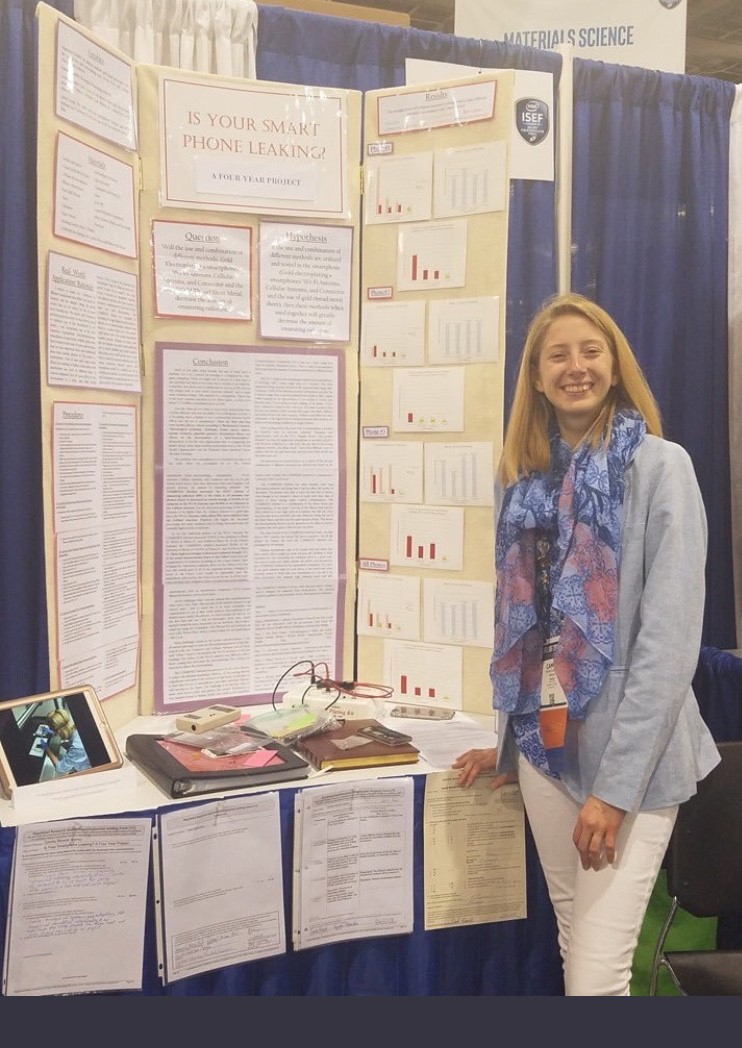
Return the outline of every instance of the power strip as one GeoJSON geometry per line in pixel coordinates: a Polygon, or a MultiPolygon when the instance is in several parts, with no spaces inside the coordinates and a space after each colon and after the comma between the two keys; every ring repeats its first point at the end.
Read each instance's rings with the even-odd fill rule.
{"type": "Polygon", "coordinates": [[[364,698],[341,694],[337,697],[336,689],[327,689],[317,686],[301,685],[290,689],[283,695],[283,706],[288,707],[304,706],[313,712],[327,710],[337,717],[345,720],[356,719],[377,719],[384,715],[384,701],[371,698],[364,698]]]}

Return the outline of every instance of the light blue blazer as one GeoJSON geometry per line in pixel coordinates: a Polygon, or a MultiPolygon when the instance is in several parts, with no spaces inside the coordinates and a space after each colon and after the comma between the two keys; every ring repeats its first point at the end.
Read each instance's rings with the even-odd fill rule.
{"type": "MultiPolygon", "coordinates": [[[[626,472],[614,662],[599,695],[589,703],[585,719],[568,721],[562,781],[571,795],[582,804],[590,794],[626,811],[648,810],[681,803],[696,792],[697,784],[721,759],[712,737],[702,719],[691,686],[699,655],[705,592],[706,516],[691,459],[681,446],[647,434],[626,472]]],[[[506,714],[499,712],[497,725],[500,744],[498,771],[514,771],[517,749],[506,714]]]]}

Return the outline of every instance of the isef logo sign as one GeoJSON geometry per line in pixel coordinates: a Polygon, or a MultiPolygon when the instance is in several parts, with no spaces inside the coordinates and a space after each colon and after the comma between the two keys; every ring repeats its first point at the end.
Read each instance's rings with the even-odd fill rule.
{"type": "Polygon", "coordinates": [[[519,133],[526,142],[533,145],[540,143],[546,136],[549,130],[549,120],[548,107],[544,101],[534,98],[526,98],[516,101],[516,126],[519,133]]]}

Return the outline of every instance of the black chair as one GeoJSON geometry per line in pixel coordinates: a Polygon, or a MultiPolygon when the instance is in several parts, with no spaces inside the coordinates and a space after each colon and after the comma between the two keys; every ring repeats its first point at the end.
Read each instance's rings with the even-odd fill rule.
{"type": "Polygon", "coordinates": [[[725,913],[742,912],[742,741],[717,742],[722,760],[699,785],[697,794],[681,805],[665,859],[668,892],[671,898],[669,911],[658,938],[650,976],[650,995],[656,995],[659,972],[665,969],[682,995],[742,995],[742,949],[665,951],[666,938],[679,908],[696,917],[717,917],[725,913]]]}

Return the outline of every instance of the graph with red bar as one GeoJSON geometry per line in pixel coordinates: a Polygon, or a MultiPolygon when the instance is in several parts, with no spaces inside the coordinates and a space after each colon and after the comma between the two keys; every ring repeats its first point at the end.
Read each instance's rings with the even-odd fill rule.
{"type": "Polygon", "coordinates": [[[413,576],[403,576],[361,571],[358,578],[357,633],[375,637],[420,640],[421,620],[420,579],[413,576]]]}
{"type": "Polygon", "coordinates": [[[397,257],[397,286],[400,291],[422,291],[437,288],[453,288],[466,286],[467,219],[450,219],[452,220],[400,227],[397,257]]]}
{"type": "Polygon", "coordinates": [[[365,302],[362,317],[361,348],[361,364],[368,366],[412,366],[423,365],[425,361],[425,327],[426,303],[423,299],[413,301],[365,302]]]}
{"type": "Polygon", "coordinates": [[[463,570],[464,509],[456,507],[402,506],[393,505],[391,509],[391,563],[408,567],[433,568],[444,570],[463,570]]]}
{"type": "Polygon", "coordinates": [[[420,441],[395,442],[364,440],[360,448],[360,499],[365,502],[388,502],[419,503],[423,502],[423,445],[420,441]]]}
{"type": "Polygon", "coordinates": [[[385,158],[368,159],[365,166],[366,183],[365,192],[365,220],[367,224],[421,221],[430,219],[432,215],[433,158],[431,151],[404,156],[385,158]]]}
{"type": "Polygon", "coordinates": [[[393,429],[398,432],[423,432],[462,433],[464,429],[464,397],[466,377],[466,368],[462,367],[450,367],[398,369],[394,370],[392,384],[393,410],[393,429]]]}
{"type": "Polygon", "coordinates": [[[394,699],[408,703],[432,704],[462,710],[462,650],[459,646],[430,644],[388,640],[384,646],[384,681],[395,688],[394,699]]]}

